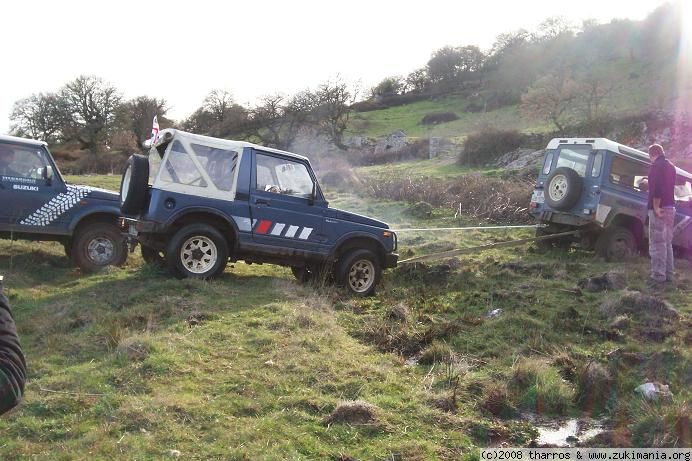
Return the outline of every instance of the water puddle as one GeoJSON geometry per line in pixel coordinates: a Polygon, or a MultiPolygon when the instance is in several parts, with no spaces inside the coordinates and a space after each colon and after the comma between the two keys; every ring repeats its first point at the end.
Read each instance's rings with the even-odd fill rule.
{"type": "Polygon", "coordinates": [[[539,436],[536,441],[539,446],[544,445],[548,445],[562,447],[574,447],[579,442],[583,442],[605,431],[604,422],[601,420],[586,418],[576,418],[561,420],[547,420],[541,419],[533,415],[527,415],[526,419],[532,423],[539,432],[539,436]]]}

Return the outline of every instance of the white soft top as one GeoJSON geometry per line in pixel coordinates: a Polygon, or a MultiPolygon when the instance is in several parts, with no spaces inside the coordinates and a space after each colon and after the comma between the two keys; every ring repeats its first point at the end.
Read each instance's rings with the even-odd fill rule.
{"type": "Polygon", "coordinates": [[[159,139],[156,144],[156,147],[175,138],[184,138],[190,142],[195,142],[209,146],[214,147],[222,148],[230,150],[241,150],[246,147],[257,149],[267,152],[280,154],[294,158],[298,160],[307,161],[307,157],[302,156],[294,153],[266,147],[243,141],[237,141],[200,135],[182,131],[176,129],[170,128],[159,131],[159,139]]]}
{"type": "MultiPolygon", "coordinates": [[[[650,158],[648,154],[642,151],[616,142],[605,138],[553,138],[548,144],[547,149],[557,149],[560,145],[573,144],[591,144],[594,150],[607,150],[625,155],[635,159],[650,163],[650,158]]],[[[677,173],[688,178],[692,178],[690,173],[676,166],[677,173]]]]}
{"type": "Polygon", "coordinates": [[[547,149],[557,149],[560,145],[569,144],[591,144],[594,150],[607,150],[615,152],[619,152],[642,160],[649,161],[649,157],[647,153],[605,138],[553,138],[548,144],[547,149]]]}
{"type": "Polygon", "coordinates": [[[20,143],[28,144],[38,146],[46,146],[47,142],[24,138],[5,135],[0,134],[0,142],[3,141],[13,142],[20,143]]]}

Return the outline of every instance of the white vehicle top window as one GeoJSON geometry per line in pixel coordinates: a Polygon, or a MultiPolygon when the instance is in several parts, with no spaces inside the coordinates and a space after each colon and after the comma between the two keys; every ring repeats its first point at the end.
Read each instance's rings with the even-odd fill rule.
{"type": "Polygon", "coordinates": [[[585,177],[587,163],[591,150],[591,146],[587,145],[564,145],[560,146],[558,159],[556,164],[556,168],[565,167],[575,170],[581,177],[585,177]]]}
{"type": "Polygon", "coordinates": [[[554,154],[553,152],[548,152],[545,158],[543,170],[543,174],[545,175],[549,174],[552,164],[552,162],[554,154]]]}
{"type": "Polygon", "coordinates": [[[257,182],[256,186],[257,190],[268,192],[284,194],[304,198],[308,198],[311,194],[313,190],[313,181],[305,165],[299,162],[280,158],[258,154],[256,155],[257,169],[257,182]]]}
{"type": "Polygon", "coordinates": [[[185,148],[180,141],[175,140],[170,151],[166,162],[163,167],[161,174],[162,181],[173,182],[179,184],[191,186],[207,187],[207,184],[185,148]]]}
{"type": "Polygon", "coordinates": [[[45,168],[48,164],[45,151],[42,149],[32,146],[24,146],[8,143],[0,143],[0,179],[13,178],[32,179],[37,180],[43,178],[45,168]]]}
{"type": "Polygon", "coordinates": [[[591,175],[592,177],[596,177],[600,176],[602,167],[603,160],[604,154],[603,156],[603,152],[597,152],[594,157],[593,163],[592,164],[591,175]]]}
{"type": "Polygon", "coordinates": [[[610,172],[610,182],[614,184],[632,189],[636,191],[645,192],[648,190],[648,182],[642,181],[647,177],[648,173],[649,165],[644,163],[618,156],[613,156],[610,172]]]}
{"type": "Polygon", "coordinates": [[[193,143],[191,146],[199,162],[205,169],[215,186],[219,189],[225,191],[231,190],[239,156],[238,152],[193,143]]]}

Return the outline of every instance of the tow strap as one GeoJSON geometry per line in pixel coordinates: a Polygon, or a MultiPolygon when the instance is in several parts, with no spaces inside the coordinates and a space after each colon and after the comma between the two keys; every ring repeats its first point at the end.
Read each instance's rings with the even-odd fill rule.
{"type": "Polygon", "coordinates": [[[545,224],[537,224],[533,225],[517,225],[495,226],[482,226],[460,227],[438,228],[408,228],[392,230],[396,233],[416,231],[438,231],[461,230],[472,230],[495,229],[509,229],[532,228],[542,228],[548,226],[545,224]]]}
{"type": "MultiPolygon", "coordinates": [[[[499,242],[472,247],[458,249],[437,253],[415,257],[399,261],[399,264],[405,264],[422,262],[451,257],[463,254],[469,254],[483,251],[487,249],[515,246],[533,242],[575,235],[579,234],[579,231],[571,231],[567,232],[559,233],[544,236],[499,242]]],[[[520,227],[544,227],[541,225],[536,226],[517,226],[520,227]]],[[[507,226],[496,226],[506,228],[507,226]]]]}

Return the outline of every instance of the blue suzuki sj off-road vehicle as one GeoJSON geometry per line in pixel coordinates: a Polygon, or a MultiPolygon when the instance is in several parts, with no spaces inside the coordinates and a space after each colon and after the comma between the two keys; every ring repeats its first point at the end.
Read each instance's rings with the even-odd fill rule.
{"type": "MultiPolygon", "coordinates": [[[[548,224],[547,228],[538,229],[537,234],[544,235],[579,230],[578,236],[542,241],[554,246],[568,246],[576,242],[582,247],[595,250],[607,260],[623,260],[644,248],[648,237],[647,214],[648,174],[650,159],[646,153],[604,138],[573,138],[559,139],[549,141],[530,205],[530,213],[541,223],[548,224]]],[[[676,210],[673,245],[681,253],[692,255],[692,175],[678,167],[675,188],[676,210]]]]}
{"type": "Polygon", "coordinates": [[[58,241],[64,245],[67,256],[83,270],[89,272],[108,265],[122,265],[127,259],[127,245],[118,226],[118,218],[120,214],[118,193],[86,186],[66,184],[44,142],[8,136],[0,135],[0,238],[40,241],[58,241]]]}
{"type": "Polygon", "coordinates": [[[308,159],[300,155],[247,143],[196,135],[172,129],[161,130],[147,157],[134,154],[128,161],[121,183],[121,200],[123,219],[132,240],[139,243],[145,261],[167,266],[170,271],[181,277],[212,278],[223,272],[228,260],[243,260],[247,263],[272,263],[290,267],[297,278],[304,281],[318,277],[332,278],[355,294],[364,296],[373,293],[384,268],[395,267],[398,257],[396,236],[384,222],[328,207],[308,159]]]}

